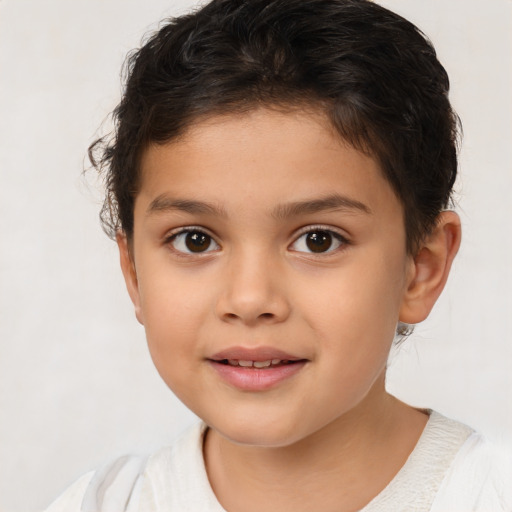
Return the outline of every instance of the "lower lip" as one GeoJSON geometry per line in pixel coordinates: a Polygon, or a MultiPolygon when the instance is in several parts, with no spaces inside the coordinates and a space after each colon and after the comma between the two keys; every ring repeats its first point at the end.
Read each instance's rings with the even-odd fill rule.
{"type": "Polygon", "coordinates": [[[211,365],[224,381],[232,386],[244,391],[263,391],[274,387],[297,374],[305,365],[307,361],[299,361],[294,363],[262,369],[251,368],[236,366],[210,361],[211,365]]]}

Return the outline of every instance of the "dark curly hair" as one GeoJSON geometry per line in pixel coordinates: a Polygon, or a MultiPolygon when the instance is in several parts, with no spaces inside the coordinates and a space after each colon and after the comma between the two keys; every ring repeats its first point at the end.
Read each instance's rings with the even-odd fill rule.
{"type": "Polygon", "coordinates": [[[134,202],[140,186],[139,164],[142,153],[149,143],[164,143],[177,137],[195,122],[209,116],[249,111],[260,106],[320,109],[329,119],[341,137],[354,147],[375,158],[403,206],[408,251],[413,253],[435,225],[438,214],[449,205],[457,170],[458,118],[452,109],[448,98],[449,82],[447,73],[437,59],[433,46],[417,27],[398,15],[368,0],[214,0],[190,14],[170,19],[127,59],[126,84],[122,100],[113,113],[116,128],[112,134],[96,141],[89,149],[90,161],[104,175],[107,190],[101,217],[105,231],[112,237],[119,229],[132,238],[134,202]]]}

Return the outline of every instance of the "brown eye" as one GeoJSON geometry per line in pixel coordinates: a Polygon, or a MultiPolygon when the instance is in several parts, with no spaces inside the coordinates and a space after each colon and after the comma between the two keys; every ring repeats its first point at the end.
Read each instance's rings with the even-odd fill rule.
{"type": "Polygon", "coordinates": [[[171,239],[171,244],[176,251],[184,253],[203,253],[218,249],[219,245],[214,241],[212,237],[202,231],[194,230],[186,230],[174,235],[171,239]]]}
{"type": "Polygon", "coordinates": [[[199,232],[188,232],[185,237],[185,243],[188,249],[192,252],[202,252],[206,251],[209,247],[211,243],[211,237],[203,233],[199,232]]]}
{"type": "Polygon", "coordinates": [[[315,229],[303,234],[292,244],[291,248],[295,251],[309,253],[324,253],[331,252],[337,249],[347,241],[339,234],[329,230],[315,229]]]}
{"type": "Polygon", "coordinates": [[[333,242],[333,238],[331,234],[325,231],[319,231],[306,234],[306,244],[308,248],[312,252],[318,253],[325,252],[329,250],[333,242]]]}

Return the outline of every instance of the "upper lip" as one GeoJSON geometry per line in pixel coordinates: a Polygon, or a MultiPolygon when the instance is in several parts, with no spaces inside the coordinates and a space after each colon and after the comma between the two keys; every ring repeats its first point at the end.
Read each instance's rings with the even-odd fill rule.
{"type": "Polygon", "coordinates": [[[296,361],[305,359],[290,354],[276,348],[265,346],[250,348],[242,347],[231,347],[216,353],[208,359],[215,361],[230,360],[262,361],[266,361],[276,359],[291,361],[296,361]]]}

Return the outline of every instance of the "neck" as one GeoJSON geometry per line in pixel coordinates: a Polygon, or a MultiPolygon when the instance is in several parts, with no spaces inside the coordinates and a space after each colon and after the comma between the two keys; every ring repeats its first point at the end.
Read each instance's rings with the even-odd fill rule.
{"type": "Polygon", "coordinates": [[[230,512],[265,510],[281,511],[332,510],[360,510],[388,484],[403,465],[414,447],[427,421],[426,415],[404,404],[385,392],[383,379],[374,386],[367,397],[357,407],[313,434],[289,446],[267,448],[235,444],[211,429],[206,437],[204,451],[206,467],[212,488],[223,507],[230,512]]]}

